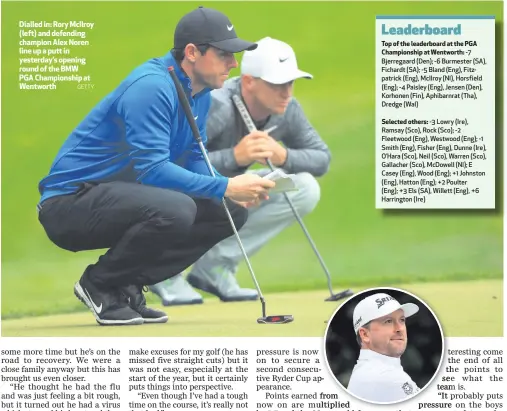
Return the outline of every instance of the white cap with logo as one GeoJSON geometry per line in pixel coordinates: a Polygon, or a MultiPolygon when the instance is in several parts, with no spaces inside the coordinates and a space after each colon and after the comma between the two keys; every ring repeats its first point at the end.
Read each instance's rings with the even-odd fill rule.
{"type": "Polygon", "coordinates": [[[360,327],[361,327],[373,320],[390,314],[401,308],[404,312],[405,317],[409,317],[415,314],[419,311],[419,307],[415,304],[411,303],[401,304],[390,295],[383,293],[378,293],[362,299],[356,306],[353,313],[353,320],[354,332],[357,333],[360,327]]]}
{"type": "Polygon", "coordinates": [[[265,37],[257,42],[257,49],[250,51],[245,51],[241,63],[241,74],[256,77],[273,84],[284,84],[299,78],[304,78],[313,79],[312,75],[298,69],[296,57],[294,51],[291,46],[283,42],[269,37],[265,37]]]}

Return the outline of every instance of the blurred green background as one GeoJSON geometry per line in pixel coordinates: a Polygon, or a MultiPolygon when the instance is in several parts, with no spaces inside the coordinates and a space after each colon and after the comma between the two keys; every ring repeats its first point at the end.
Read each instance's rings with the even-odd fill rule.
{"type": "MultiPolygon", "coordinates": [[[[497,20],[497,56],[498,90],[502,90],[502,28],[503,4],[499,2],[362,2],[205,2],[205,6],[217,8],[229,16],[239,36],[254,41],[268,35],[289,42],[296,51],[300,68],[314,74],[314,81],[297,81],[295,92],[310,120],[330,146],[334,157],[329,173],[321,178],[322,198],[315,212],[304,220],[332,274],[334,290],[370,284],[395,286],[400,283],[502,278],[502,157],[497,158],[497,211],[384,211],[375,209],[374,119],[375,113],[375,15],[482,14],[495,15],[497,20]]],[[[94,261],[101,252],[70,253],[59,249],[50,242],[38,222],[35,207],[39,199],[37,183],[46,174],[57,151],[66,137],[89,110],[136,66],[153,57],[163,55],[171,48],[174,27],[181,16],[202,3],[191,2],[2,2],[2,318],[85,310],[72,294],[72,287],[88,263],[94,261]],[[75,83],[59,83],[57,91],[21,91],[18,86],[18,20],[53,21],[82,20],[95,23],[94,29],[88,32],[89,47],[75,48],[72,55],[88,58],[80,74],[92,76],[93,90],[78,90],[75,83]]],[[[263,292],[326,288],[326,280],[320,266],[300,228],[295,224],[251,259],[263,292]]],[[[243,264],[238,275],[241,284],[251,287],[251,279],[243,264]]],[[[502,118],[502,91],[497,96],[497,118],[502,118]]],[[[502,152],[501,135],[502,123],[498,121],[498,153],[502,152]]]]}

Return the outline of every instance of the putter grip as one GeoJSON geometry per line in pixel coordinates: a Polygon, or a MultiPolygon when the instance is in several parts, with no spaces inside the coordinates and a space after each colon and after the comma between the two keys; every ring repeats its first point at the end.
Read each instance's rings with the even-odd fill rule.
{"type": "Polygon", "coordinates": [[[253,121],[250,115],[247,110],[245,105],[241,99],[238,95],[233,95],[232,97],[233,101],[237,108],[247,128],[250,133],[255,131],[257,130],[253,121]]]}
{"type": "MultiPolygon", "coordinates": [[[[232,98],[233,101],[245,124],[245,125],[250,133],[257,130],[253,121],[245,105],[241,99],[238,95],[233,95],[232,98]]],[[[269,158],[266,158],[266,161],[269,167],[273,172],[274,166],[269,158]]]]}
{"type": "Polygon", "coordinates": [[[174,70],[174,66],[170,66],[168,69],[170,75],[175,85],[180,102],[182,105],[186,116],[192,131],[194,138],[199,142],[203,142],[193,116],[190,105],[188,99],[178,78],[174,70]]]}

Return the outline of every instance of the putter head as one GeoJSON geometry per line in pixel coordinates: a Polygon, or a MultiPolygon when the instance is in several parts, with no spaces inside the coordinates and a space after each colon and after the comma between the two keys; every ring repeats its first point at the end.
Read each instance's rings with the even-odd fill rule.
{"type": "Polygon", "coordinates": [[[351,296],[354,294],[351,289],[346,289],[348,290],[345,290],[330,296],[324,301],[337,301],[351,296]]]}
{"type": "Polygon", "coordinates": [[[267,316],[258,318],[257,321],[260,324],[282,324],[289,323],[293,321],[294,321],[294,317],[291,315],[279,315],[277,316],[267,316]]]}

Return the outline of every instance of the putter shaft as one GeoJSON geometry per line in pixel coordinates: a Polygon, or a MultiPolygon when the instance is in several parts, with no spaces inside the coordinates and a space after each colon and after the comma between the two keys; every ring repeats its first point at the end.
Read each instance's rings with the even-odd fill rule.
{"type": "MultiPolygon", "coordinates": [[[[169,73],[176,87],[177,93],[192,131],[195,139],[198,143],[200,149],[209,171],[212,177],[216,177],[214,170],[208,156],[194,118],[192,114],[189,102],[181,84],[178,79],[173,67],[169,67],[169,73]]],[[[226,203],[225,196],[222,200],[223,206],[243,255],[252,278],[260,298],[262,306],[262,314],[264,318],[266,316],[265,300],[258,283],[255,274],[251,265],[247,254],[243,246],[232,217],[226,203]]]]}
{"type": "MultiPolygon", "coordinates": [[[[222,200],[222,203],[236,238],[243,255],[249,271],[251,275],[253,281],[257,290],[262,304],[262,308],[263,316],[266,317],[265,310],[265,302],[264,297],[261,291],[260,286],[257,281],[252,267],[237,230],[232,217],[226,203],[225,196],[222,200]]],[[[212,176],[214,177],[216,176],[204,146],[201,139],[198,143],[201,150],[205,161],[212,176]]]]}
{"type": "MultiPolygon", "coordinates": [[[[331,297],[333,297],[334,293],[332,289],[331,276],[329,271],[322,258],[305,225],[294,206],[288,195],[284,192],[284,196],[292,211],[294,216],[301,227],[311,246],[321,265],[326,275],[329,292],[331,293],[331,297]]],[[[238,95],[234,95],[232,98],[249,132],[252,132],[257,130],[255,125],[243,102],[238,95]]],[[[271,171],[274,171],[275,169],[270,159],[265,159],[271,171]]],[[[275,126],[267,130],[274,130],[275,126]]]]}
{"type": "MultiPolygon", "coordinates": [[[[283,194],[286,200],[293,212],[294,216],[298,222],[307,238],[325,273],[327,278],[328,287],[331,294],[334,295],[332,288],[331,279],[330,273],[322,258],[306,227],[300,216],[288,195],[284,192],[283,194]]],[[[270,159],[267,159],[267,163],[272,172],[275,169],[270,159]]]]}

